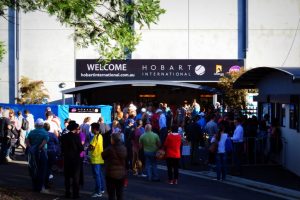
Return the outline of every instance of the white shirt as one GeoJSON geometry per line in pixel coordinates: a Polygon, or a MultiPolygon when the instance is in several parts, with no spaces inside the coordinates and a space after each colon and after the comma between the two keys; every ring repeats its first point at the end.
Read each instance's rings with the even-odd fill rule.
{"type": "Polygon", "coordinates": [[[54,122],[50,120],[45,120],[45,123],[48,123],[50,125],[50,129],[49,132],[56,133],[58,133],[58,129],[59,131],[57,124],[54,122]]]}
{"type": "MultiPolygon", "coordinates": [[[[216,153],[223,153],[227,152],[225,150],[225,143],[228,136],[228,134],[226,133],[222,133],[220,139],[219,143],[218,144],[218,152],[216,153]]],[[[214,136],[211,141],[211,143],[215,142],[216,139],[215,136],[214,136]]]]}
{"type": "Polygon", "coordinates": [[[26,119],[29,123],[29,129],[27,130],[28,132],[35,129],[34,116],[31,114],[29,114],[25,117],[26,119]]]}
{"type": "Polygon", "coordinates": [[[239,142],[243,142],[243,138],[244,132],[243,128],[240,124],[238,125],[237,125],[232,138],[230,139],[234,140],[232,141],[236,143],[239,142]]]}

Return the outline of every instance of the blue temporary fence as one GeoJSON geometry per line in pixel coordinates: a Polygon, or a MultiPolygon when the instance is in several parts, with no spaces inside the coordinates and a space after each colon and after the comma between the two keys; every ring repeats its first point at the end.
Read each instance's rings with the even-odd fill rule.
{"type": "MultiPolygon", "coordinates": [[[[29,110],[32,115],[33,113],[34,119],[41,118],[45,119],[45,114],[46,108],[50,107],[52,112],[57,116],[60,118],[62,127],[64,124],[64,119],[69,118],[69,109],[70,107],[75,108],[88,108],[92,109],[99,108],[101,111],[101,115],[104,119],[105,123],[110,124],[111,124],[111,116],[112,106],[108,105],[95,105],[91,106],[71,105],[58,105],[38,104],[24,104],[26,105],[20,104],[8,104],[0,103],[0,106],[4,108],[10,108],[14,110],[16,114],[16,112],[20,111],[24,114],[24,110],[29,110]]],[[[78,124],[83,123],[81,122],[77,122],[78,124]]]]}

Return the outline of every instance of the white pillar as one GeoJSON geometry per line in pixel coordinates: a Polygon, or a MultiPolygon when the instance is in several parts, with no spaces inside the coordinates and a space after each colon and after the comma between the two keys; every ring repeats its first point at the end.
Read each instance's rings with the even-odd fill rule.
{"type": "Polygon", "coordinates": [[[215,107],[216,104],[218,95],[216,94],[214,94],[213,97],[213,104],[215,107]]]}

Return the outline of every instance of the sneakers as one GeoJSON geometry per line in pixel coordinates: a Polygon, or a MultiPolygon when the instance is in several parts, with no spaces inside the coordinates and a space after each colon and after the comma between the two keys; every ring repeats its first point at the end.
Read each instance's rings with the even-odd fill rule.
{"type": "Polygon", "coordinates": [[[106,192],[103,190],[102,189],[101,194],[104,194],[106,192]]]}
{"type": "Polygon", "coordinates": [[[178,180],[176,179],[172,179],[174,180],[170,180],[169,179],[168,184],[174,185],[172,184],[177,185],[178,184],[178,180]]]}
{"type": "Polygon", "coordinates": [[[102,194],[100,193],[94,193],[91,197],[93,198],[102,197],[102,194]]]}
{"type": "Polygon", "coordinates": [[[8,156],[6,156],[5,159],[6,162],[12,162],[12,159],[8,156]]]}
{"type": "Polygon", "coordinates": [[[43,189],[40,191],[40,193],[45,194],[50,194],[50,190],[45,188],[41,188],[43,189]]]}
{"type": "Polygon", "coordinates": [[[138,174],[139,173],[135,172],[134,171],[133,176],[137,176],[138,174]]]}
{"type": "Polygon", "coordinates": [[[147,175],[146,175],[142,173],[143,174],[139,174],[138,177],[147,177],[147,175]]]}

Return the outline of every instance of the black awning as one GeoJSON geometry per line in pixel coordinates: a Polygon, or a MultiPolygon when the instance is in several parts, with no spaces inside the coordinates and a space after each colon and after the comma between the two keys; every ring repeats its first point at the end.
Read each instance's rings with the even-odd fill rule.
{"type": "Polygon", "coordinates": [[[277,67],[279,68],[271,67],[257,67],[247,71],[243,74],[234,82],[233,87],[237,89],[252,89],[257,88],[257,86],[258,82],[268,75],[273,72],[279,72],[290,76],[292,81],[300,81],[300,67],[277,67]]]}

